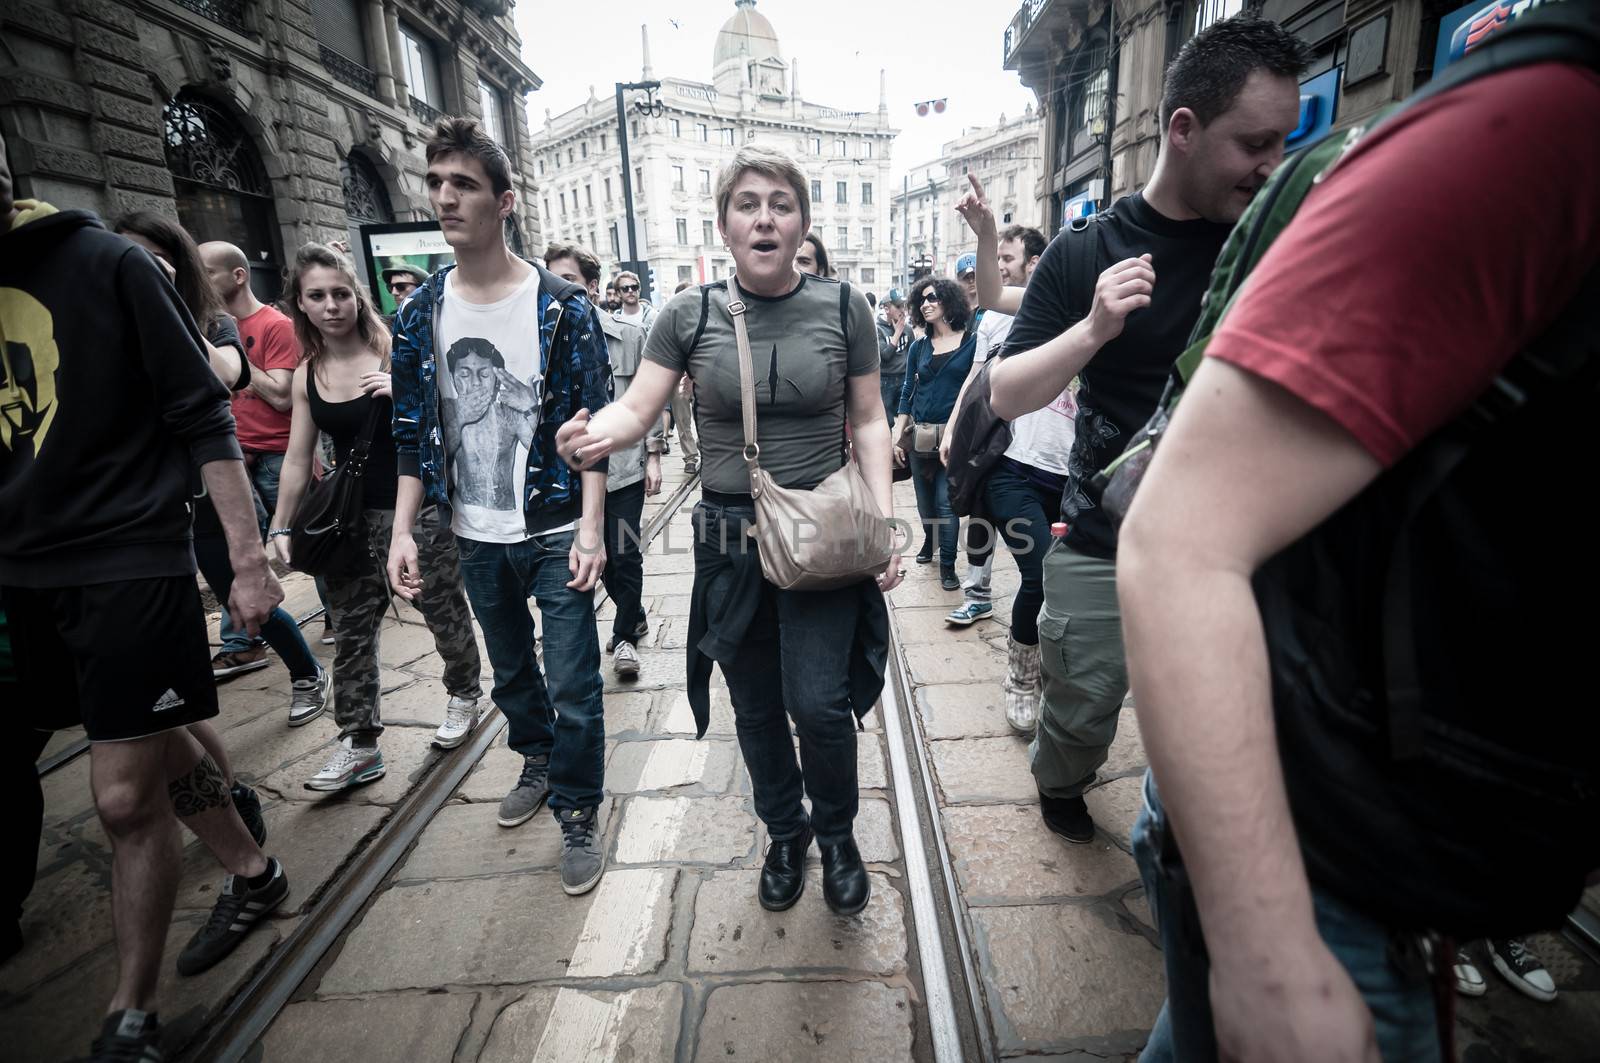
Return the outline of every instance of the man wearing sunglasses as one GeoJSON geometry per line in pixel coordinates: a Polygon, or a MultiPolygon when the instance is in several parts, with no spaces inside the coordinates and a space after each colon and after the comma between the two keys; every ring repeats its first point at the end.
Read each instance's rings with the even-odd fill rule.
{"type": "Polygon", "coordinates": [[[416,287],[427,280],[428,275],[417,267],[406,264],[401,264],[382,270],[381,275],[385,287],[391,295],[397,308],[407,299],[416,287]]]}
{"type": "Polygon", "coordinates": [[[646,300],[641,299],[641,285],[638,276],[632,272],[624,271],[616,276],[616,289],[621,301],[621,307],[612,313],[615,318],[637,326],[648,332],[655,315],[655,308],[646,300]]]}

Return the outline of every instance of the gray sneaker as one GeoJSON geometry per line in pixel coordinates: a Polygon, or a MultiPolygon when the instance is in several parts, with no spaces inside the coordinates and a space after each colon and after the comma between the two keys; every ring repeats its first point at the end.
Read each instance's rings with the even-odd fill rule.
{"type": "Polygon", "coordinates": [[[327,669],[320,667],[315,678],[293,680],[291,684],[291,702],[288,720],[289,727],[301,727],[322,715],[326,708],[331,686],[331,675],[327,669]]]}
{"type": "Polygon", "coordinates": [[[566,809],[559,812],[556,817],[563,833],[563,844],[560,867],[563,890],[569,895],[580,895],[592,889],[602,876],[605,868],[604,837],[598,823],[597,807],[580,809],[566,809]]]}
{"type": "Polygon", "coordinates": [[[519,778],[513,788],[502,801],[499,809],[498,822],[501,827],[516,827],[532,817],[549,794],[548,776],[549,770],[549,755],[527,756],[519,778]]]}

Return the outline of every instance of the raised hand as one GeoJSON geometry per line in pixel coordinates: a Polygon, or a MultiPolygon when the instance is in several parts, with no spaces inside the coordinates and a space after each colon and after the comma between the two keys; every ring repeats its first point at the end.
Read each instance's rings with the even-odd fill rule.
{"type": "Polygon", "coordinates": [[[970,187],[957,203],[955,208],[975,233],[981,234],[986,231],[993,231],[995,227],[995,220],[993,212],[986,200],[981,183],[976,174],[969,172],[967,176],[970,187]]]}

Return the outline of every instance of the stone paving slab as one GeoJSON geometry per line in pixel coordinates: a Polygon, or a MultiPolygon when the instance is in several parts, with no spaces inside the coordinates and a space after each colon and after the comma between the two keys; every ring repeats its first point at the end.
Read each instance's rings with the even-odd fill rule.
{"type": "Polygon", "coordinates": [[[807,982],[788,981],[720,986],[709,994],[694,1057],[695,1063],[787,1063],[865,1061],[884,1063],[913,1060],[913,1011],[907,991],[877,982],[807,982]]]}
{"type": "Polygon", "coordinates": [[[881,735],[869,732],[863,732],[856,735],[858,787],[864,790],[883,790],[888,788],[888,772],[884,748],[884,741],[881,735]]]}
{"type": "Polygon", "coordinates": [[[1074,1050],[1129,1053],[1140,1049],[1164,997],[1160,951],[1144,937],[1121,928],[1109,910],[1086,905],[1049,905],[972,909],[975,945],[983,962],[984,989],[995,1024],[996,1045],[1002,1054],[1074,1050]]]}
{"type": "Polygon", "coordinates": [[[673,982],[622,992],[587,991],[569,987],[536,989],[501,1011],[478,1063],[565,1063],[590,1060],[649,1062],[674,1059],[682,1015],[682,988],[673,982]]]}
{"type": "MultiPolygon", "coordinates": [[[[284,915],[300,912],[341,866],[358,841],[376,829],[389,813],[384,807],[348,802],[314,803],[280,801],[265,804],[263,814],[269,831],[264,851],[281,859],[291,887],[290,897],[278,911],[284,915]]],[[[185,849],[176,908],[210,910],[216,901],[225,873],[205,846],[195,842],[185,849]]]]}
{"type": "MultiPolygon", "coordinates": [[[[460,878],[558,868],[563,839],[552,814],[543,807],[531,820],[515,828],[499,827],[495,809],[482,803],[451,804],[442,808],[395,875],[401,881],[460,878]]],[[[603,831],[611,832],[612,799],[607,797],[599,807],[599,818],[603,831]]]]}
{"type": "Polygon", "coordinates": [[[634,796],[625,800],[612,859],[618,865],[663,863],[725,865],[746,862],[755,850],[757,821],[742,797],[707,798],[634,796]]]}
{"type": "Polygon", "coordinates": [[[1037,803],[1037,790],[1028,761],[1025,742],[1015,737],[930,741],[929,746],[939,784],[947,802],[952,804],[971,803],[1026,802],[1037,803]]]}
{"type": "Polygon", "coordinates": [[[896,635],[903,646],[930,645],[940,647],[970,644],[982,644],[984,636],[995,622],[991,619],[982,620],[966,627],[946,623],[945,619],[951,608],[915,607],[897,608],[894,615],[896,635]]]}
{"type": "Polygon", "coordinates": [[[325,717],[292,729],[287,724],[287,701],[282,701],[267,711],[224,732],[223,740],[236,778],[253,785],[262,781],[316,752],[324,759],[331,754],[338,730],[333,724],[331,703],[325,717]]]}
{"type": "Polygon", "coordinates": [[[52,975],[76,964],[91,952],[110,943],[114,934],[109,902],[110,850],[101,850],[93,854],[95,866],[76,861],[36,881],[21,918],[24,949],[0,966],[0,994],[23,995],[52,975]]]}
{"type": "Polygon", "coordinates": [[[386,997],[291,1003],[276,1019],[260,1043],[260,1063],[310,1063],[321,1060],[392,1060],[449,1061],[470,1024],[478,998],[474,993],[410,993],[386,997]]]}
{"type": "MultiPolygon", "coordinates": [[[[18,1059],[48,1061],[83,1058],[97,1033],[116,982],[116,954],[109,942],[27,996],[0,1009],[0,1045],[19,1047],[18,1059]]],[[[250,974],[281,937],[274,924],[260,926],[247,936],[232,954],[202,976],[187,979],[176,974],[173,961],[204,919],[197,917],[175,920],[167,934],[157,991],[165,1044],[171,1049],[191,1038],[233,993],[235,987],[250,974]]]]}
{"type": "Polygon", "coordinates": [[[998,655],[990,645],[978,640],[965,642],[953,641],[929,645],[907,645],[903,652],[913,682],[920,685],[988,681],[999,684],[1005,676],[1005,660],[1003,655],[998,655]]]}
{"type": "MultiPolygon", "coordinates": [[[[696,726],[687,691],[671,690],[659,694],[649,730],[660,735],[680,735],[695,736],[696,726]]],[[[709,718],[706,735],[730,736],[736,734],[733,708],[725,685],[714,682],[709,691],[709,718]]]]}
{"type": "Polygon", "coordinates": [[[395,886],[382,893],[353,932],[317,989],[322,996],[456,985],[527,982],[562,977],[581,969],[588,977],[646,973],[658,967],[664,957],[676,872],[653,869],[630,871],[610,870],[595,891],[580,897],[565,896],[557,874],[544,872],[395,886]]]}
{"type": "Polygon", "coordinates": [[[689,971],[697,973],[843,971],[890,976],[906,969],[907,930],[903,900],[885,875],[871,872],[872,897],[863,912],[851,917],[836,916],[828,910],[822,896],[820,866],[808,868],[806,891],[794,907],[778,914],[761,909],[757,897],[758,870],[717,872],[699,885],[687,962],[689,971]]]}
{"type": "Polygon", "coordinates": [[[1043,823],[1037,805],[1000,804],[944,808],[945,835],[964,899],[971,905],[1034,903],[1045,899],[1101,896],[1126,887],[1138,879],[1137,867],[1126,853],[1100,838],[1087,845],[1074,845],[1054,835],[1043,823]]]}
{"type": "Polygon", "coordinates": [[[664,791],[682,788],[696,788],[704,792],[724,793],[734,789],[736,776],[743,768],[737,744],[726,740],[701,740],[673,738],[659,741],[632,742],[619,745],[608,767],[606,785],[608,791],[615,794],[664,791]]]}
{"type": "Polygon", "coordinates": [[[1085,792],[1084,799],[1101,833],[1126,850],[1131,851],[1131,830],[1142,808],[1142,776],[1132,776],[1109,781],[1085,792]]]}
{"type": "Polygon", "coordinates": [[[977,737],[1006,737],[1015,734],[1005,719],[1002,693],[998,683],[958,683],[953,684],[927,685],[917,688],[915,700],[926,736],[929,740],[977,737]]]}

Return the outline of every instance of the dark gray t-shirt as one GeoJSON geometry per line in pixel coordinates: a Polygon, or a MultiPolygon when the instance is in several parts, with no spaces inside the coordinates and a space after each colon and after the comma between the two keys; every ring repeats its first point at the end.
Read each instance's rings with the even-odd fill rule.
{"type": "MultiPolygon", "coordinates": [[[[838,281],[802,275],[801,283],[785,297],[744,296],[755,383],[760,464],[782,487],[812,487],[843,466],[847,377],[875,373],[879,366],[877,341],[871,311],[861,291],[851,288],[843,323],[841,319],[841,286],[838,281]]],[[[656,315],[643,357],[693,378],[703,486],[712,491],[747,494],[750,482],[742,454],[743,432],[737,343],[728,305],[726,281],[705,286],[689,289],[677,295],[656,315]]]]}

